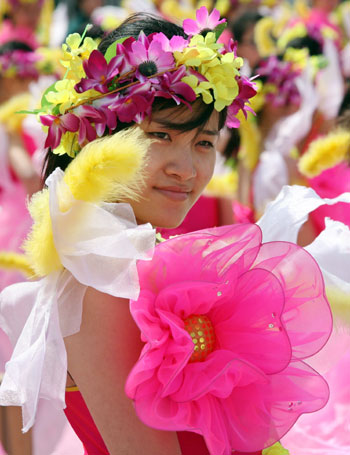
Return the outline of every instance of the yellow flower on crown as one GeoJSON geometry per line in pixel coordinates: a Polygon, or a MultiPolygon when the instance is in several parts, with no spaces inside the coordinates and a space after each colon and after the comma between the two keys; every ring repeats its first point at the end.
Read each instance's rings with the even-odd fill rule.
{"type": "Polygon", "coordinates": [[[254,39],[260,55],[262,57],[266,57],[276,53],[276,44],[274,38],[273,39],[274,33],[275,21],[273,17],[266,16],[258,21],[254,29],[254,39]]]}
{"type": "Polygon", "coordinates": [[[60,114],[64,114],[70,107],[90,98],[98,94],[95,90],[89,90],[85,92],[81,93],[76,92],[74,88],[76,84],[76,81],[69,79],[62,79],[64,80],[57,81],[54,86],[56,91],[52,91],[48,92],[45,96],[48,102],[54,105],[59,105],[59,110],[60,114]]]}
{"type": "Polygon", "coordinates": [[[307,36],[308,32],[306,26],[302,23],[298,23],[292,27],[285,30],[281,36],[278,40],[277,44],[280,51],[283,51],[286,47],[289,42],[297,38],[299,38],[307,36]]]}
{"type": "Polygon", "coordinates": [[[238,95],[239,88],[235,77],[239,75],[239,69],[243,63],[243,59],[235,57],[234,53],[228,52],[225,54],[220,54],[217,50],[224,46],[220,43],[217,43],[214,32],[208,32],[205,37],[201,35],[196,35],[190,40],[190,45],[181,52],[174,52],[174,56],[177,66],[184,65],[187,67],[192,67],[205,77],[206,81],[200,81],[193,75],[184,77],[182,80],[192,87],[197,95],[201,95],[205,103],[211,103],[215,99],[214,107],[218,112],[231,104],[234,98],[238,95]]]}
{"type": "Polygon", "coordinates": [[[56,147],[53,151],[54,154],[60,155],[64,155],[65,153],[72,158],[74,158],[80,150],[81,148],[79,145],[77,135],[76,133],[70,132],[68,131],[62,136],[61,141],[58,147],[56,147]]]}
{"type": "Polygon", "coordinates": [[[66,79],[55,82],[55,90],[57,91],[52,91],[48,92],[45,96],[47,101],[54,105],[59,105],[59,110],[61,114],[64,114],[68,108],[75,104],[78,100],[78,93],[74,89],[75,84],[76,84],[74,80],[66,79]]]}
{"type": "Polygon", "coordinates": [[[282,60],[290,62],[293,64],[293,67],[301,69],[305,68],[308,63],[309,59],[309,52],[307,48],[298,49],[294,48],[287,48],[282,60]]]}
{"type": "Polygon", "coordinates": [[[217,43],[215,35],[213,32],[208,32],[205,37],[201,35],[196,35],[192,37],[190,42],[188,46],[181,52],[177,51],[174,52],[174,57],[178,67],[183,64],[187,66],[187,67],[192,66],[198,67],[203,64],[209,65],[214,60],[218,60],[218,55],[217,50],[223,47],[223,44],[217,43]]]}
{"type": "Polygon", "coordinates": [[[67,78],[72,79],[78,83],[85,74],[82,64],[83,60],[88,59],[90,55],[93,50],[97,49],[97,44],[92,38],[88,37],[84,39],[82,44],[82,37],[77,33],[73,33],[67,37],[66,42],[62,45],[63,57],[61,63],[65,68],[69,69],[67,76],[67,78]]]}

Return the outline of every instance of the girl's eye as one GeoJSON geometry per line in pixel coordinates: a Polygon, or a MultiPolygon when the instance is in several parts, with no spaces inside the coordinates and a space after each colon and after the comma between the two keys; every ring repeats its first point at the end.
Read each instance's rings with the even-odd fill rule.
{"type": "Polygon", "coordinates": [[[147,134],[152,137],[155,138],[163,140],[169,140],[170,138],[169,134],[165,132],[148,132],[147,134]]]}
{"type": "Polygon", "coordinates": [[[199,146],[207,148],[214,148],[214,144],[211,142],[210,141],[202,140],[203,141],[199,141],[198,144],[199,146]]]}

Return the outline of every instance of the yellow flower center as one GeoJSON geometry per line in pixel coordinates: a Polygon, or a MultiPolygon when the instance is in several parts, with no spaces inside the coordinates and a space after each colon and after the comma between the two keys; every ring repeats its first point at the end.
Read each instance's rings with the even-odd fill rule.
{"type": "Polygon", "coordinates": [[[183,321],[185,325],[185,330],[191,335],[192,341],[194,345],[194,349],[191,357],[189,363],[202,361],[214,350],[215,346],[215,334],[213,325],[209,318],[205,315],[192,315],[183,321]]]}

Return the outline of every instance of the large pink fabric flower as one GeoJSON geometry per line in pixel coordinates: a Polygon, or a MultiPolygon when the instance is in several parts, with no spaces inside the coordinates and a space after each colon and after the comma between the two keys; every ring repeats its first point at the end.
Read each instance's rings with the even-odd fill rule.
{"type": "Polygon", "coordinates": [[[243,224],[200,231],[171,239],[157,246],[152,262],[140,262],[138,267],[141,291],[139,299],[130,303],[131,312],[140,329],[145,346],[127,381],[126,394],[134,400],[137,414],[144,423],[158,429],[177,431],[186,430],[202,434],[211,455],[228,455],[233,450],[253,452],[273,444],[289,430],[301,413],[319,410],[328,400],[328,387],[323,378],[302,360],[321,349],[329,337],[332,321],[329,306],[325,296],[322,275],[314,259],[301,247],[287,242],[273,242],[262,244],[261,229],[254,224],[243,224]]]}

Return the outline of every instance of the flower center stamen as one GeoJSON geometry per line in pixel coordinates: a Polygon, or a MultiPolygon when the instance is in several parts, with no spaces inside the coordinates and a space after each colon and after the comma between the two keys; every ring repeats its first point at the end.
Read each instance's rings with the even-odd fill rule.
{"type": "Polygon", "coordinates": [[[138,68],[139,72],[144,76],[148,77],[153,75],[157,73],[157,68],[156,64],[152,61],[146,61],[142,63],[141,63],[138,68]]]}
{"type": "Polygon", "coordinates": [[[190,335],[194,344],[194,349],[191,357],[189,361],[190,363],[195,362],[202,361],[214,350],[215,346],[215,334],[213,325],[209,318],[205,315],[192,315],[184,320],[185,329],[190,335]]]}

